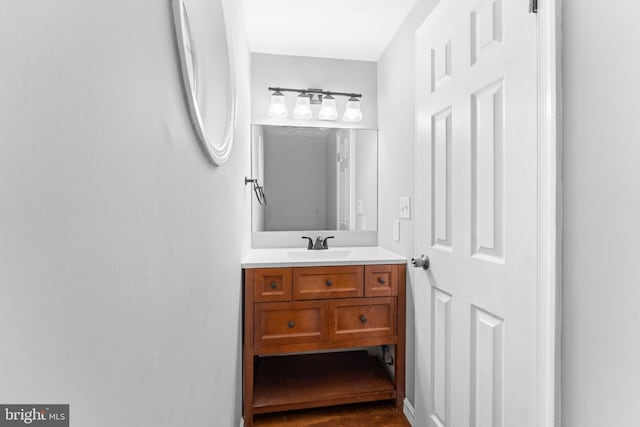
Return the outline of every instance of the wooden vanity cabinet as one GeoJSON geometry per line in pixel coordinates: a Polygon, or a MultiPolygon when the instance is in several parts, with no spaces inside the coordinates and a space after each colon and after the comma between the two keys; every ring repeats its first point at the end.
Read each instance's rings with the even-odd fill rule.
{"type": "Polygon", "coordinates": [[[248,268],[244,270],[243,398],[244,426],[252,427],[254,414],[381,400],[395,400],[396,408],[402,410],[405,393],[405,286],[406,268],[404,264],[269,268],[248,268]],[[385,345],[395,345],[394,378],[390,377],[377,358],[369,356],[366,350],[348,351],[352,348],[385,345]]]}

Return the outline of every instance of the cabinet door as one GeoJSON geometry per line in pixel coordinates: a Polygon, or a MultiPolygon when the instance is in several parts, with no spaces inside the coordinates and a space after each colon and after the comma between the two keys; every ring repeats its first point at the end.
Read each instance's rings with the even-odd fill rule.
{"type": "Polygon", "coordinates": [[[292,275],[291,268],[266,268],[255,270],[253,283],[254,297],[254,302],[265,302],[288,301],[291,299],[292,284],[292,275]]]}
{"type": "Polygon", "coordinates": [[[339,341],[378,337],[392,337],[397,335],[397,297],[382,297],[380,298],[367,298],[349,299],[330,301],[329,305],[330,319],[330,340],[339,341]]]}
{"type": "Polygon", "coordinates": [[[257,352],[273,346],[279,346],[295,344],[322,343],[328,340],[328,322],[327,317],[328,305],[327,301],[310,301],[308,302],[271,303],[261,303],[255,304],[254,346],[257,352]]]}
{"type": "Polygon", "coordinates": [[[293,300],[309,300],[331,298],[350,298],[363,296],[364,270],[363,266],[343,266],[338,267],[303,267],[293,269],[293,300]]]}
{"type": "Polygon", "coordinates": [[[365,267],[365,297],[398,296],[398,265],[369,265],[365,267]]]}

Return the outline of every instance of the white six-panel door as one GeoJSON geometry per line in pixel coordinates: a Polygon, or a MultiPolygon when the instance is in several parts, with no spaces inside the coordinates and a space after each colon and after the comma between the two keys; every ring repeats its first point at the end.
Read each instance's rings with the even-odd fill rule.
{"type": "Polygon", "coordinates": [[[528,0],[443,0],[416,33],[416,115],[417,120],[416,245],[418,253],[430,256],[430,270],[417,269],[415,277],[416,347],[416,425],[420,427],[536,427],[537,241],[538,224],[537,193],[537,66],[536,16],[528,12],[528,0]]]}

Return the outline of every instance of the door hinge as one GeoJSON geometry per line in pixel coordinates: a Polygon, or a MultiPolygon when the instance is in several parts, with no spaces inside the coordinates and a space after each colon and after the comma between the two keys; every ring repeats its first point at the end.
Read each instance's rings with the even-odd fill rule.
{"type": "Polygon", "coordinates": [[[530,0],[529,11],[531,13],[538,13],[538,0],[530,0]]]}

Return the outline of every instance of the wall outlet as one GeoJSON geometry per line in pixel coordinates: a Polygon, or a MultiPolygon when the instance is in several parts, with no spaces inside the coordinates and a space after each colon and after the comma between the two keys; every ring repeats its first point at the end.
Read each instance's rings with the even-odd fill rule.
{"type": "Polygon", "coordinates": [[[397,242],[400,241],[400,220],[394,220],[393,223],[393,240],[397,242]]]}
{"type": "Polygon", "coordinates": [[[411,219],[411,214],[410,197],[400,197],[400,218],[403,219],[411,219]]]}
{"type": "Polygon", "coordinates": [[[361,200],[357,200],[356,205],[356,215],[363,215],[363,201],[361,200]]]}

